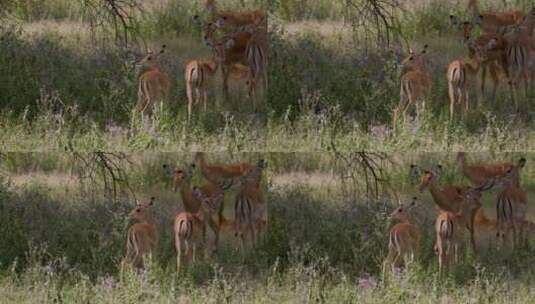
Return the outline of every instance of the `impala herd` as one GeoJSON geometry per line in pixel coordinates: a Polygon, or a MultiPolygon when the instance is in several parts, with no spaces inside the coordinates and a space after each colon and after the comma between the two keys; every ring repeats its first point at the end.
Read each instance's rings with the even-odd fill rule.
{"type": "MultiPolygon", "coordinates": [[[[177,268],[179,272],[183,265],[195,260],[197,248],[204,249],[206,243],[206,226],[210,228],[215,236],[213,246],[215,254],[218,248],[220,233],[223,228],[230,228],[241,241],[241,253],[245,255],[246,240],[250,238],[250,245],[254,248],[257,242],[258,237],[264,233],[268,222],[267,208],[264,193],[260,186],[263,171],[266,166],[265,160],[259,160],[255,165],[245,162],[222,165],[206,164],[204,153],[197,153],[192,164],[187,168],[176,168],[167,164],[163,165],[164,172],[172,179],[173,190],[180,193],[184,211],[180,212],[175,216],[173,228],[174,239],[177,256],[177,268]],[[234,203],[234,221],[229,220],[223,216],[225,195],[232,190],[236,192],[234,203]],[[192,185],[192,178],[197,167],[207,182],[201,186],[192,185]]],[[[155,197],[148,202],[138,204],[131,213],[130,217],[137,222],[130,227],[127,234],[127,252],[122,266],[131,265],[136,268],[144,268],[146,257],[158,247],[158,235],[155,222],[152,217],[152,209],[155,197]]]]}
{"type": "MultiPolygon", "coordinates": [[[[468,52],[466,57],[454,59],[448,66],[446,75],[448,86],[448,92],[450,103],[449,110],[450,120],[454,117],[455,113],[462,113],[468,110],[468,92],[471,85],[475,84],[478,74],[480,74],[480,87],[478,91],[478,105],[481,106],[484,94],[487,70],[489,72],[493,82],[492,100],[494,100],[499,82],[503,80],[510,86],[511,96],[517,110],[519,110],[518,87],[522,81],[526,95],[529,86],[535,75],[535,39],[533,32],[535,21],[535,6],[527,13],[520,11],[490,12],[479,12],[477,0],[468,0],[468,14],[471,20],[463,21],[458,17],[453,15],[449,16],[451,26],[459,33],[468,52]],[[475,31],[479,27],[483,33],[476,36],[475,31]]],[[[400,102],[393,114],[393,124],[396,128],[398,116],[401,112],[405,123],[407,119],[407,113],[411,107],[415,108],[415,116],[419,115],[424,106],[432,87],[432,76],[426,64],[427,44],[422,52],[416,53],[410,49],[409,53],[401,63],[403,68],[400,80],[400,102]]]]}
{"type": "MultiPolygon", "coordinates": [[[[446,271],[455,263],[459,261],[460,250],[468,243],[476,256],[483,245],[481,241],[487,235],[491,235],[491,243],[495,243],[499,247],[505,247],[510,240],[513,249],[527,240],[527,234],[535,232],[535,224],[525,219],[527,204],[526,192],[520,187],[520,172],[526,164],[526,158],[521,158],[516,163],[508,162],[482,165],[468,164],[464,153],[459,152],[457,159],[458,164],[463,175],[471,182],[473,186],[445,185],[439,186],[438,178],[442,170],[440,165],[423,171],[416,165],[411,165],[411,175],[420,179],[419,192],[429,191],[436,205],[437,214],[434,227],[436,238],[434,249],[438,257],[439,273],[446,271]],[[496,219],[486,218],[480,200],[484,191],[497,188],[498,192],[496,203],[496,219]]],[[[401,221],[391,228],[389,236],[389,253],[383,265],[383,275],[389,268],[394,270],[403,266],[418,253],[420,245],[421,231],[415,224],[410,222],[409,211],[417,206],[417,200],[415,196],[409,204],[405,205],[401,204],[389,217],[401,221]]]]}
{"type": "MultiPolygon", "coordinates": [[[[198,103],[202,100],[205,111],[207,107],[208,92],[213,85],[213,79],[218,69],[221,69],[223,88],[223,94],[226,100],[229,95],[229,79],[236,82],[244,81],[248,89],[248,95],[255,104],[256,90],[259,83],[262,85],[264,93],[267,89],[267,17],[265,12],[259,10],[236,12],[220,11],[217,7],[215,0],[206,0],[205,9],[209,20],[205,20],[197,14],[193,18],[194,22],[200,25],[203,30],[203,43],[211,49],[213,54],[212,58],[201,58],[193,59],[186,63],[184,77],[188,102],[188,120],[191,119],[193,105],[198,103]]],[[[162,71],[158,62],[158,56],[165,50],[165,44],[157,54],[150,50],[144,58],[137,62],[138,78],[138,99],[135,112],[150,116],[156,103],[168,100],[170,92],[171,82],[168,75],[162,71]]]]}

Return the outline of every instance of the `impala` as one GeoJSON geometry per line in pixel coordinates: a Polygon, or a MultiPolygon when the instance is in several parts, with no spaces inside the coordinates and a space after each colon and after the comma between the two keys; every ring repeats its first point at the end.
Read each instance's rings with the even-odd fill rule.
{"type": "Polygon", "coordinates": [[[196,152],[194,158],[194,162],[199,168],[203,176],[209,181],[215,183],[223,179],[227,179],[246,175],[254,168],[250,163],[246,162],[242,162],[222,165],[223,164],[207,164],[205,158],[205,153],[201,152],[196,152]]]}
{"type": "Polygon", "coordinates": [[[265,92],[267,89],[267,43],[265,40],[266,35],[263,30],[254,30],[250,39],[247,44],[246,51],[247,64],[250,70],[249,85],[249,97],[255,96],[256,86],[260,78],[264,79],[263,80],[263,91],[265,92]]]}
{"type": "Polygon", "coordinates": [[[508,170],[504,176],[496,178],[496,186],[502,189],[497,198],[496,208],[497,218],[497,237],[502,239],[502,242],[505,242],[506,237],[512,229],[513,237],[513,247],[515,247],[517,243],[523,239],[523,225],[525,222],[525,217],[527,206],[527,193],[514,183],[518,178],[519,172],[523,167],[523,165],[514,167],[508,170]]]}
{"type": "Polygon", "coordinates": [[[417,198],[415,196],[409,205],[405,206],[401,204],[390,215],[389,219],[393,220],[397,220],[400,222],[391,228],[389,236],[388,255],[383,265],[383,276],[385,276],[387,267],[391,267],[392,271],[406,264],[407,259],[413,259],[419,249],[420,245],[421,233],[419,228],[410,222],[409,216],[407,212],[416,205],[417,198]]]}
{"type": "Polygon", "coordinates": [[[224,97],[228,99],[228,80],[230,73],[231,66],[237,63],[248,65],[247,56],[247,46],[253,35],[250,31],[244,31],[236,32],[226,35],[217,41],[213,37],[214,31],[213,26],[209,26],[205,33],[204,40],[206,45],[212,48],[215,60],[219,63],[222,71],[223,91],[224,97]]]}
{"type": "Polygon", "coordinates": [[[194,103],[198,104],[202,94],[204,109],[205,112],[207,107],[208,89],[209,83],[215,74],[219,64],[212,60],[192,60],[186,64],[185,75],[186,87],[188,102],[188,122],[191,118],[192,107],[194,101],[193,96],[193,90],[195,90],[196,97],[194,103]]]}
{"type": "Polygon", "coordinates": [[[262,173],[266,166],[266,164],[263,160],[259,160],[253,170],[247,175],[240,178],[242,181],[242,186],[239,192],[237,193],[235,203],[235,226],[236,236],[240,237],[241,241],[241,247],[243,256],[245,256],[245,240],[248,234],[250,234],[251,240],[251,247],[255,247],[258,233],[267,227],[268,216],[268,212],[263,191],[260,189],[259,185],[262,173]]]}
{"type": "Polygon", "coordinates": [[[471,202],[470,206],[480,205],[479,202],[480,192],[490,189],[493,184],[492,180],[486,182],[473,189],[467,187],[451,186],[446,186],[441,189],[438,186],[436,182],[436,174],[430,171],[424,171],[421,179],[420,192],[422,192],[427,188],[428,188],[435,202],[441,211],[445,211],[462,217],[462,225],[470,231],[470,240],[472,248],[477,255],[477,250],[474,233],[474,220],[477,210],[473,210],[468,215],[463,209],[465,201],[469,200],[471,202]]]}
{"type": "MultiPolygon", "coordinates": [[[[490,164],[468,164],[466,160],[466,156],[464,152],[459,152],[457,156],[457,162],[462,173],[474,185],[482,184],[488,180],[496,177],[504,175],[507,171],[517,166],[522,167],[525,165],[526,159],[522,158],[515,164],[511,162],[505,162],[490,164]]],[[[517,186],[519,185],[519,179],[514,181],[517,186]]]]}
{"type": "Polygon", "coordinates": [[[472,39],[469,39],[466,43],[467,47],[475,51],[474,55],[467,58],[456,59],[449,64],[447,72],[448,90],[450,101],[450,119],[452,121],[456,106],[460,106],[462,112],[463,107],[466,112],[469,108],[468,101],[468,92],[469,84],[474,82],[479,71],[482,61],[480,57],[478,47],[472,39]]]}
{"type": "MultiPolygon", "coordinates": [[[[172,172],[174,190],[176,191],[180,190],[180,192],[185,211],[192,214],[196,214],[199,210],[202,211],[201,205],[201,201],[193,195],[193,188],[191,184],[191,180],[195,166],[196,165],[192,165],[189,170],[173,169],[169,165],[164,165],[164,168],[172,172]]],[[[219,242],[219,237],[220,231],[223,226],[231,225],[231,221],[227,220],[223,215],[224,206],[223,201],[219,204],[219,209],[216,216],[212,216],[206,217],[206,223],[214,233],[214,251],[217,251],[219,242]]],[[[214,183],[210,182],[199,188],[205,196],[212,196],[220,192],[222,187],[224,191],[230,186],[224,186],[224,181],[223,184],[218,182],[214,183]]],[[[204,240],[206,233],[206,227],[202,226],[203,238],[204,240]]]]}
{"type": "Polygon", "coordinates": [[[466,227],[470,233],[470,239],[474,251],[477,255],[474,236],[474,219],[477,211],[481,209],[481,205],[479,201],[481,195],[481,191],[486,190],[490,186],[486,184],[476,188],[467,189],[463,194],[458,195],[461,201],[458,212],[440,211],[435,223],[436,241],[435,249],[439,258],[439,272],[442,273],[445,268],[449,268],[450,263],[453,255],[456,264],[458,261],[460,248],[463,242],[466,227]]]}
{"type": "Polygon", "coordinates": [[[477,0],[468,0],[468,10],[472,16],[475,23],[480,24],[482,28],[485,32],[496,32],[497,29],[501,27],[516,24],[521,22],[525,16],[524,12],[520,11],[491,12],[480,12],[478,6],[477,0]]]}
{"type": "Polygon", "coordinates": [[[186,262],[192,261],[195,262],[197,247],[204,244],[205,225],[205,221],[203,209],[201,207],[196,213],[192,213],[185,211],[178,213],[175,218],[174,225],[175,248],[177,253],[177,271],[180,271],[183,260],[183,252],[185,252],[186,262]]]}
{"type": "Polygon", "coordinates": [[[393,121],[394,129],[397,125],[397,118],[400,112],[402,113],[405,124],[406,123],[407,113],[411,105],[416,107],[416,116],[425,108],[425,98],[429,95],[432,84],[432,79],[431,75],[427,70],[424,63],[424,57],[427,51],[427,44],[420,54],[415,54],[411,49],[408,57],[405,58],[401,63],[406,72],[402,75],[400,81],[401,85],[400,94],[400,102],[398,106],[394,111],[393,116],[393,121]]]}
{"type": "Polygon", "coordinates": [[[134,110],[137,113],[141,113],[150,117],[152,115],[153,109],[156,103],[164,101],[168,99],[170,91],[170,82],[169,78],[161,69],[157,61],[160,54],[164,54],[165,45],[163,45],[161,51],[157,53],[153,53],[150,49],[146,56],[136,63],[136,67],[139,72],[138,75],[138,97],[137,104],[134,110]]]}
{"type": "MultiPolygon", "coordinates": [[[[226,31],[233,31],[240,28],[252,25],[255,26],[263,25],[267,30],[267,20],[266,13],[261,10],[254,10],[237,12],[223,11],[219,11],[217,4],[215,0],[207,0],[205,4],[205,9],[210,15],[213,21],[217,27],[226,31]]],[[[194,16],[194,19],[198,19],[198,16],[194,16]]]]}
{"type": "Polygon", "coordinates": [[[127,243],[126,247],[127,249],[126,256],[123,261],[123,265],[131,264],[136,268],[145,268],[145,260],[146,256],[154,252],[158,244],[158,234],[152,215],[152,210],[155,198],[153,196],[150,201],[146,203],[137,204],[133,211],[129,215],[131,219],[135,220],[137,223],[133,224],[128,230],[127,237],[127,243]]]}

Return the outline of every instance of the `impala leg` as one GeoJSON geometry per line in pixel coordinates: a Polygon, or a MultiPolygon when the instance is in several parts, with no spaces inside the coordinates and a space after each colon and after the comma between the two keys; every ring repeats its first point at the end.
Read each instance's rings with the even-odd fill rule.
{"type": "Polygon", "coordinates": [[[229,77],[230,71],[230,67],[223,65],[221,69],[222,69],[222,74],[223,80],[222,78],[223,84],[223,93],[224,99],[228,99],[229,95],[228,79],[229,77]]]}
{"type": "Polygon", "coordinates": [[[219,226],[213,219],[211,217],[208,223],[211,229],[214,233],[215,237],[214,242],[214,247],[213,252],[217,252],[219,240],[220,227],[219,226]]]}
{"type": "MultiPolygon", "coordinates": [[[[482,98],[483,100],[485,90],[486,74],[487,67],[485,64],[482,68],[481,77],[480,95],[481,97],[479,101],[478,99],[478,106],[481,107],[482,103],[482,98]]],[[[491,75],[492,73],[492,68],[491,70],[491,75]]]]}
{"type": "Polygon", "coordinates": [[[176,259],[177,267],[177,272],[180,272],[181,266],[182,255],[182,251],[181,244],[182,246],[182,241],[178,235],[175,235],[175,247],[177,255],[177,261],[176,259]]]}
{"type": "Polygon", "coordinates": [[[448,83],[448,91],[450,102],[450,106],[449,110],[450,114],[450,120],[453,120],[454,111],[454,107],[456,102],[456,94],[455,89],[452,83],[448,83]]]}

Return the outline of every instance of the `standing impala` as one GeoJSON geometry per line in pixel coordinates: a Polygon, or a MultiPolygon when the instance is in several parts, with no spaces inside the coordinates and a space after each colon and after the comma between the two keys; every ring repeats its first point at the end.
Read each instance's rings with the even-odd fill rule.
{"type": "Polygon", "coordinates": [[[194,100],[193,99],[193,93],[194,89],[196,94],[195,103],[198,104],[202,94],[204,109],[205,112],[207,107],[208,89],[209,83],[215,74],[219,64],[213,60],[192,60],[186,64],[185,75],[186,87],[188,102],[188,122],[191,118],[192,108],[194,100]]]}
{"type": "Polygon", "coordinates": [[[254,248],[256,244],[258,234],[267,228],[268,218],[268,212],[264,194],[262,190],[259,186],[262,173],[266,166],[265,160],[259,160],[253,170],[246,176],[240,177],[242,185],[236,196],[235,203],[235,228],[236,234],[241,240],[241,249],[244,258],[245,256],[245,240],[249,234],[251,238],[251,247],[254,248]]]}
{"type": "MultiPolygon", "coordinates": [[[[466,178],[468,178],[473,185],[478,185],[483,183],[493,178],[504,175],[508,171],[516,166],[521,167],[525,166],[526,158],[521,158],[517,164],[510,162],[505,162],[489,164],[468,164],[466,160],[466,156],[464,152],[459,152],[457,156],[457,162],[462,173],[466,178]]],[[[519,186],[519,179],[514,181],[515,185],[519,186]]]]}
{"type": "Polygon", "coordinates": [[[409,205],[405,206],[402,204],[392,212],[389,218],[392,220],[397,220],[400,222],[391,228],[389,235],[388,255],[383,264],[383,278],[386,275],[387,267],[390,267],[392,271],[407,264],[407,260],[413,259],[420,247],[421,233],[419,228],[410,222],[409,216],[407,212],[416,205],[417,198],[415,196],[409,205]]]}
{"type": "Polygon", "coordinates": [[[253,35],[250,31],[241,31],[228,34],[216,41],[214,38],[214,27],[212,24],[208,24],[205,32],[204,41],[207,46],[211,47],[214,53],[214,58],[219,64],[222,70],[223,92],[225,98],[228,98],[228,80],[230,73],[231,66],[237,63],[248,65],[247,58],[247,47],[249,42],[253,35]]]}
{"type": "Polygon", "coordinates": [[[159,102],[163,102],[168,99],[170,91],[170,81],[168,76],[163,72],[162,72],[157,60],[158,60],[159,55],[164,53],[165,45],[163,45],[161,51],[157,53],[153,53],[150,49],[146,56],[136,63],[136,67],[138,71],[138,100],[134,112],[141,113],[150,117],[152,115],[154,106],[159,102]]]}
{"type": "Polygon", "coordinates": [[[425,100],[428,96],[431,90],[432,84],[432,79],[431,75],[427,70],[425,66],[424,57],[427,52],[427,45],[425,45],[423,50],[420,53],[416,54],[411,49],[408,57],[405,58],[401,63],[406,72],[401,76],[400,83],[400,102],[398,106],[394,111],[393,116],[393,124],[395,129],[397,125],[397,119],[400,112],[403,116],[404,122],[406,124],[407,112],[410,106],[415,106],[417,116],[425,109],[425,100]]]}
{"type": "Polygon", "coordinates": [[[198,167],[205,178],[213,183],[217,183],[223,179],[227,179],[235,177],[244,176],[248,174],[253,168],[251,164],[247,162],[242,162],[227,164],[207,164],[205,157],[205,153],[201,152],[196,152],[194,158],[194,162],[198,167]]]}
{"type": "Polygon", "coordinates": [[[488,181],[473,189],[467,187],[451,186],[446,186],[441,189],[438,186],[436,182],[436,174],[430,171],[424,171],[424,172],[421,178],[420,191],[421,192],[428,188],[435,202],[439,208],[439,212],[445,211],[462,217],[462,226],[469,230],[470,236],[470,241],[473,251],[477,253],[476,243],[474,233],[474,224],[476,212],[478,210],[472,210],[469,214],[463,213],[467,211],[463,209],[463,204],[466,200],[466,196],[469,195],[471,201],[475,200],[472,205],[479,204],[480,192],[490,189],[492,186],[492,181],[488,181]]]}
{"type": "Polygon", "coordinates": [[[516,24],[522,22],[525,15],[524,12],[515,10],[502,12],[480,12],[478,6],[477,0],[468,0],[468,12],[472,15],[474,22],[481,25],[482,29],[486,32],[496,32],[498,28],[505,26],[516,24]]]}
{"type": "Polygon", "coordinates": [[[515,185],[515,181],[517,181],[520,170],[524,167],[523,166],[516,166],[508,170],[504,176],[496,178],[496,186],[502,189],[497,198],[496,208],[497,218],[497,237],[502,239],[503,243],[511,230],[513,234],[513,247],[515,247],[524,237],[523,233],[525,220],[525,216],[527,208],[527,193],[517,185],[515,185]]]}
{"type": "Polygon", "coordinates": [[[443,274],[444,268],[449,269],[452,257],[457,264],[459,258],[459,251],[462,245],[466,227],[469,231],[473,248],[476,253],[475,240],[473,236],[474,232],[474,218],[476,214],[481,208],[481,204],[479,200],[481,196],[481,191],[487,190],[490,186],[488,183],[477,188],[468,189],[463,193],[458,196],[460,200],[459,209],[457,212],[445,211],[440,211],[435,222],[436,242],[435,249],[439,259],[439,272],[443,274]]]}
{"type": "Polygon", "coordinates": [[[177,255],[177,271],[180,271],[183,260],[183,252],[185,252],[186,262],[195,261],[197,247],[204,245],[205,223],[205,219],[203,207],[202,207],[195,213],[185,211],[178,213],[175,218],[174,225],[175,248],[177,255]]]}
{"type": "Polygon", "coordinates": [[[480,56],[479,48],[473,39],[469,39],[466,43],[466,45],[469,49],[473,50],[472,55],[467,58],[456,59],[449,64],[447,72],[448,90],[450,101],[450,120],[454,119],[453,118],[456,106],[460,106],[461,110],[467,111],[469,107],[468,100],[468,91],[470,83],[475,83],[476,78],[480,68],[482,60],[480,56]]]}
{"type": "MultiPolygon", "coordinates": [[[[233,31],[251,25],[256,26],[263,25],[267,30],[267,20],[266,13],[261,10],[253,10],[237,12],[225,11],[220,11],[215,0],[207,0],[205,4],[205,8],[211,17],[212,20],[218,28],[222,29],[225,31],[233,31]]],[[[195,21],[199,19],[199,16],[194,16],[195,21]]]]}
{"type": "Polygon", "coordinates": [[[152,210],[155,198],[153,196],[150,201],[145,203],[137,204],[133,211],[130,213],[130,217],[137,222],[128,229],[127,238],[127,249],[126,256],[122,262],[123,266],[130,264],[137,268],[145,268],[145,258],[150,254],[154,252],[158,244],[158,234],[152,215],[152,210]]]}
{"type": "Polygon", "coordinates": [[[249,97],[255,96],[257,82],[262,78],[263,90],[265,93],[267,89],[267,43],[265,30],[256,28],[251,30],[252,36],[247,44],[246,52],[247,64],[250,70],[249,85],[249,97]]]}
{"type": "MultiPolygon", "coordinates": [[[[195,166],[196,165],[192,165],[189,170],[172,169],[173,184],[175,191],[181,190],[180,192],[185,211],[192,214],[196,214],[200,209],[202,212],[201,201],[193,195],[193,188],[191,184],[191,180],[195,166]]],[[[217,251],[219,242],[219,237],[222,227],[230,225],[231,221],[227,220],[223,215],[224,206],[223,201],[218,205],[219,209],[215,216],[206,217],[205,221],[206,223],[214,233],[214,251],[217,251]]],[[[226,190],[227,186],[218,182],[210,182],[199,188],[205,196],[212,196],[220,192],[222,187],[226,190]]],[[[204,240],[206,233],[206,229],[203,225],[202,230],[204,240]]],[[[168,169],[169,171],[170,166],[165,165],[164,169],[168,169]]]]}

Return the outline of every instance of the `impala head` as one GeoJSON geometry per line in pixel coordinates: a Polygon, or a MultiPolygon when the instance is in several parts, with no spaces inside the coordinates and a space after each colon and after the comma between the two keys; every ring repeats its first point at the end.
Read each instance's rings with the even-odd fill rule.
{"type": "Polygon", "coordinates": [[[224,39],[220,42],[216,42],[210,45],[213,49],[214,53],[214,59],[218,62],[223,62],[226,60],[227,56],[227,51],[233,48],[236,44],[236,40],[233,38],[227,38],[229,39],[224,39]]]}
{"type": "Polygon", "coordinates": [[[223,191],[218,191],[214,193],[211,197],[206,196],[204,193],[202,193],[201,189],[195,186],[194,188],[193,186],[192,194],[195,198],[201,202],[201,205],[204,210],[211,213],[214,213],[218,211],[220,206],[223,201],[224,195],[223,191]]]}
{"type": "Polygon", "coordinates": [[[419,166],[411,163],[409,173],[409,177],[411,180],[415,180],[421,177],[421,171],[419,166]]]}
{"type": "Polygon", "coordinates": [[[191,164],[189,169],[188,170],[184,170],[170,166],[164,163],[163,168],[166,174],[171,177],[172,181],[173,189],[176,192],[180,190],[181,186],[190,181],[193,174],[193,171],[195,167],[195,164],[191,164]]]}
{"type": "Polygon", "coordinates": [[[438,164],[431,170],[424,170],[421,176],[420,181],[419,191],[422,192],[437,179],[440,174],[442,170],[442,166],[438,164]]]}
{"type": "Polygon", "coordinates": [[[409,49],[409,53],[407,57],[401,61],[401,66],[404,68],[411,68],[424,65],[424,58],[425,56],[428,52],[428,46],[426,43],[423,48],[421,52],[417,53],[412,50],[412,48],[409,49]]]}
{"type": "Polygon", "coordinates": [[[471,38],[472,32],[474,28],[474,23],[473,23],[469,21],[461,21],[457,16],[451,15],[449,16],[450,24],[463,39],[465,41],[471,38]]]}
{"type": "Polygon", "coordinates": [[[406,205],[401,204],[401,202],[398,202],[398,207],[390,214],[389,219],[393,219],[392,220],[396,219],[402,221],[408,221],[408,214],[407,212],[411,209],[415,207],[418,199],[417,197],[413,197],[410,203],[406,205]]]}
{"type": "Polygon", "coordinates": [[[517,163],[517,164],[508,169],[505,174],[501,176],[496,179],[496,186],[502,188],[506,188],[512,185],[514,185],[519,186],[520,172],[521,169],[523,169],[526,163],[526,159],[525,158],[521,158],[517,163]]]}
{"type": "Polygon", "coordinates": [[[215,27],[213,23],[209,22],[205,24],[202,33],[203,31],[203,40],[204,44],[208,46],[213,47],[214,43],[214,34],[217,28],[215,27]]]}
{"type": "Polygon", "coordinates": [[[148,50],[146,55],[140,60],[136,62],[136,68],[141,71],[153,67],[158,66],[158,64],[157,60],[159,56],[165,52],[166,45],[162,45],[162,49],[158,52],[154,52],[150,49],[148,50]]]}
{"type": "Polygon", "coordinates": [[[151,215],[151,211],[154,204],[155,197],[151,197],[151,198],[148,202],[138,203],[137,204],[135,208],[131,211],[130,215],[129,215],[131,219],[138,221],[144,221],[148,219],[151,215]]]}

